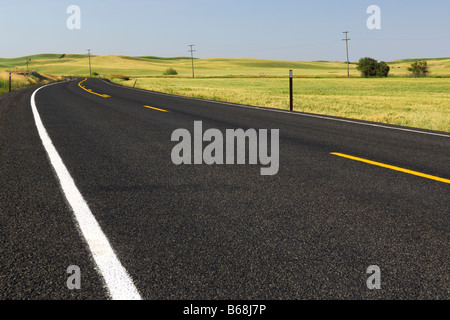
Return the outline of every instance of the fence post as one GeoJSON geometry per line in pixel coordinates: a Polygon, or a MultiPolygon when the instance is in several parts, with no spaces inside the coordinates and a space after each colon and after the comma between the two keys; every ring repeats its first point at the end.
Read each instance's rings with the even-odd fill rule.
{"type": "Polygon", "coordinates": [[[293,111],[293,70],[291,70],[289,71],[289,75],[290,81],[289,79],[290,87],[290,111],[293,111]]]}

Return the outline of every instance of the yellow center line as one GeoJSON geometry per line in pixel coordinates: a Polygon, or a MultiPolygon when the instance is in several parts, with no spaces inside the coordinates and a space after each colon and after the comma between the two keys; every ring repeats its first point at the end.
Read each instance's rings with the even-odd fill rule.
{"type": "Polygon", "coordinates": [[[105,98],[109,98],[110,96],[105,94],[101,94],[93,92],[92,89],[87,89],[81,84],[87,80],[87,78],[85,79],[78,84],[79,87],[88,92],[92,94],[94,94],[105,98]]]}
{"type": "Polygon", "coordinates": [[[433,180],[445,183],[450,184],[450,180],[448,179],[442,178],[427,174],[422,173],[415,171],[402,168],[373,161],[348,155],[340,153],[330,153],[333,155],[353,160],[362,162],[381,167],[401,172],[433,180]]]}
{"type": "Polygon", "coordinates": [[[163,112],[169,112],[169,111],[162,109],[157,108],[145,105],[143,106],[146,108],[147,108],[163,112]]]}

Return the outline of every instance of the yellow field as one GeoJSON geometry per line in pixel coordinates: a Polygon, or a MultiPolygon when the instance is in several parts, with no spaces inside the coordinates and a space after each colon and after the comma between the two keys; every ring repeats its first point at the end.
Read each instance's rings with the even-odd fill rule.
{"type": "MultiPolygon", "coordinates": [[[[327,61],[313,61],[309,62],[250,59],[194,59],[196,79],[192,79],[191,58],[132,57],[113,55],[107,56],[91,56],[92,75],[103,77],[124,85],[132,86],[137,78],[137,87],[161,92],[214,100],[226,101],[250,105],[288,109],[288,73],[291,68],[294,72],[295,109],[300,111],[421,128],[450,132],[450,58],[427,59],[432,76],[425,78],[409,78],[407,69],[414,60],[403,60],[388,62],[391,68],[390,77],[386,79],[361,79],[354,63],[350,65],[351,78],[347,78],[347,66],[345,62],[327,61]],[[163,76],[164,70],[172,68],[178,72],[178,76],[163,76]]],[[[50,79],[57,79],[64,75],[81,76],[89,76],[89,61],[87,55],[43,54],[31,57],[29,68],[50,79]]],[[[23,73],[26,68],[26,58],[0,59],[0,70],[12,70],[23,73]]],[[[37,78],[15,74],[12,81],[19,87],[40,83],[37,78]]],[[[7,91],[7,72],[0,72],[0,93],[7,91]]]]}
{"type": "MultiPolygon", "coordinates": [[[[34,80],[29,77],[28,77],[25,75],[14,73],[13,72],[11,77],[13,82],[21,82],[29,84],[34,84],[35,82],[34,80]]],[[[5,81],[9,81],[9,72],[4,71],[0,71],[0,80],[5,81]]]]}
{"type": "MultiPolygon", "coordinates": [[[[281,76],[286,76],[291,68],[296,76],[324,77],[347,77],[347,66],[345,62],[331,61],[287,61],[252,59],[218,59],[194,59],[195,76],[205,77],[250,76],[254,77],[281,76]]],[[[116,74],[134,77],[161,76],[167,68],[174,68],[178,73],[179,77],[188,77],[192,76],[191,59],[185,58],[132,57],[115,55],[91,56],[91,62],[92,72],[105,77],[116,74]]],[[[30,70],[34,70],[42,74],[67,75],[80,75],[85,76],[89,75],[89,61],[87,55],[76,55],[45,54],[32,56],[29,66],[30,70]]],[[[450,76],[450,58],[428,60],[429,65],[432,76],[450,76]]],[[[14,59],[0,59],[0,70],[26,70],[26,58],[16,58],[14,59]]],[[[391,68],[390,76],[405,76],[409,73],[407,69],[413,60],[400,60],[388,62],[391,68]]],[[[351,63],[350,68],[351,76],[359,77],[359,73],[356,69],[356,63],[351,63]]]]}
{"type": "MultiPolygon", "coordinates": [[[[450,132],[450,78],[389,78],[385,79],[339,78],[295,78],[294,83],[294,109],[299,111],[386,123],[419,128],[450,132]]],[[[199,98],[257,106],[263,106],[284,109],[289,109],[289,86],[288,79],[274,78],[229,78],[191,79],[175,77],[171,78],[139,78],[135,87],[161,92],[199,98]]],[[[127,81],[112,79],[117,83],[133,87],[135,79],[127,81]]]]}
{"type": "MultiPolygon", "coordinates": [[[[47,75],[41,75],[36,73],[32,74],[33,73],[27,74],[19,72],[12,72],[11,76],[12,90],[19,88],[37,85],[40,84],[46,84],[53,81],[57,81],[62,79],[61,76],[50,75],[46,74],[47,75]]],[[[4,93],[9,91],[9,72],[4,71],[0,71],[0,94],[4,93]]]]}

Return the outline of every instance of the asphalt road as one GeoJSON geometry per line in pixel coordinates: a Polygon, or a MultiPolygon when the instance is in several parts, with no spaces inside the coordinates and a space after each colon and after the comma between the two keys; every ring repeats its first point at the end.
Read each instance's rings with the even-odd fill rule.
{"type": "MultiPolygon", "coordinates": [[[[334,155],[340,153],[450,180],[450,134],[323,117],[185,98],[125,88],[97,79],[80,79],[44,87],[35,94],[35,104],[49,137],[85,201],[142,299],[155,300],[293,300],[316,299],[449,299],[449,227],[450,183],[432,179],[334,155]],[[260,175],[261,165],[174,165],[170,154],[177,143],[170,140],[174,130],[183,128],[193,132],[194,121],[202,121],[203,129],[279,129],[279,172],[275,175],[260,175]],[[381,289],[369,289],[367,267],[377,265],[381,272],[381,289]]],[[[0,96],[0,299],[110,299],[110,290],[81,231],[39,134],[31,105],[34,87],[0,96]],[[67,267],[77,265],[81,273],[81,289],[69,289],[67,267]]]]}

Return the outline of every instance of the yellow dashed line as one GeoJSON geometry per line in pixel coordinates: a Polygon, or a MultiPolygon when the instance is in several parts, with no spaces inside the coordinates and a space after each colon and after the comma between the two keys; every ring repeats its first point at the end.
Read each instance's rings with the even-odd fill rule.
{"type": "Polygon", "coordinates": [[[170,112],[166,110],[153,107],[144,105],[145,108],[147,108],[163,112],[170,112]]]}
{"type": "Polygon", "coordinates": [[[353,160],[362,162],[381,167],[401,172],[433,180],[445,183],[450,184],[450,180],[448,179],[438,177],[427,174],[422,173],[415,171],[410,170],[399,167],[394,166],[381,163],[369,160],[348,155],[339,153],[330,153],[333,155],[353,160]]]}
{"type": "Polygon", "coordinates": [[[87,80],[87,78],[85,79],[78,84],[79,87],[88,92],[92,94],[94,94],[100,96],[104,98],[109,98],[110,96],[105,94],[101,94],[93,92],[92,89],[87,89],[81,84],[87,80]]]}

